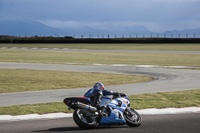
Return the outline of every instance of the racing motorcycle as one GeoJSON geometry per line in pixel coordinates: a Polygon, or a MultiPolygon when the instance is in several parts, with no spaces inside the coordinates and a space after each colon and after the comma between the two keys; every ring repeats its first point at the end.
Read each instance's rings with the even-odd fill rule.
{"type": "Polygon", "coordinates": [[[120,94],[116,97],[108,96],[103,96],[100,103],[100,108],[97,109],[90,99],[89,97],[75,97],[65,98],[63,102],[67,105],[69,110],[71,109],[71,108],[75,110],[73,114],[73,118],[76,124],[80,127],[84,129],[88,129],[95,128],[100,125],[110,125],[115,124],[122,125],[126,124],[132,127],[137,127],[141,125],[142,121],[142,119],[140,115],[132,108],[130,108],[130,102],[129,97],[122,93],[118,93],[120,94]]]}

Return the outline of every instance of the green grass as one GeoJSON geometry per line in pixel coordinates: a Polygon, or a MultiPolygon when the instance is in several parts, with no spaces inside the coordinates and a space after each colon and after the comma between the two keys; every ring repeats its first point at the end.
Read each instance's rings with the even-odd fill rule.
{"type": "Polygon", "coordinates": [[[98,64],[120,64],[141,65],[155,65],[174,66],[200,66],[200,55],[198,54],[161,54],[139,53],[118,53],[96,52],[79,52],[51,51],[42,51],[24,50],[2,49],[0,49],[0,62],[8,62],[29,63],[35,63],[56,64],[81,64],[85,65],[98,64]]]}
{"type": "Polygon", "coordinates": [[[33,114],[39,114],[52,113],[61,112],[65,112],[69,113],[74,111],[72,110],[68,110],[66,104],[65,106],[63,102],[56,102],[52,103],[42,103],[38,104],[22,105],[10,106],[4,107],[0,107],[0,115],[16,115],[33,114]]]}
{"type": "Polygon", "coordinates": [[[103,83],[107,86],[112,85],[123,84],[132,83],[143,82],[148,81],[153,79],[151,77],[139,76],[124,74],[120,74],[100,73],[78,72],[53,71],[35,70],[24,70],[4,69],[0,69],[0,93],[18,92],[31,91],[45,90],[62,89],[76,88],[87,87],[92,87],[93,84],[98,81],[103,83]]]}
{"type": "MultiPolygon", "coordinates": [[[[178,108],[183,107],[192,107],[190,106],[200,107],[200,89],[196,90],[191,90],[185,91],[171,92],[159,93],[145,94],[135,95],[129,96],[131,103],[131,107],[135,108],[136,109],[155,108],[161,108],[174,107],[178,108]]],[[[73,112],[73,110],[67,110],[67,106],[62,102],[58,102],[54,103],[46,103],[27,105],[10,106],[4,107],[0,107],[0,115],[14,115],[33,114],[35,113],[40,114],[50,113],[63,112],[67,112],[65,113],[73,112]]]]}
{"type": "Polygon", "coordinates": [[[136,108],[137,109],[154,108],[163,108],[174,107],[178,108],[183,107],[192,107],[190,106],[200,107],[200,89],[196,89],[198,90],[179,91],[175,92],[171,92],[161,93],[162,92],[156,93],[144,94],[138,95],[134,95],[129,97],[132,102],[132,107],[136,108]]]}
{"type": "Polygon", "coordinates": [[[200,45],[199,43],[195,44],[191,43],[192,44],[179,44],[175,43],[165,44],[150,44],[152,43],[144,44],[134,44],[136,43],[130,44],[125,43],[123,44],[117,44],[113,43],[109,44],[72,44],[58,44],[54,43],[56,44],[0,44],[0,47],[19,47],[36,48],[62,48],[79,49],[88,49],[105,50],[155,50],[172,51],[200,51],[200,45]]]}

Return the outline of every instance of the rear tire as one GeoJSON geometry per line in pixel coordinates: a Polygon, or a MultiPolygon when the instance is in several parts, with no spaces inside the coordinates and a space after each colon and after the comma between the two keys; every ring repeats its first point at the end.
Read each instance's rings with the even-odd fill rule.
{"type": "Polygon", "coordinates": [[[83,109],[76,109],[73,114],[73,118],[76,124],[80,127],[84,129],[91,129],[97,127],[98,123],[97,123],[95,118],[90,117],[86,116],[91,113],[90,111],[83,109]]]}
{"type": "Polygon", "coordinates": [[[132,108],[127,108],[124,113],[124,117],[126,121],[126,124],[132,127],[137,127],[141,125],[142,121],[142,119],[140,115],[132,108]]]}

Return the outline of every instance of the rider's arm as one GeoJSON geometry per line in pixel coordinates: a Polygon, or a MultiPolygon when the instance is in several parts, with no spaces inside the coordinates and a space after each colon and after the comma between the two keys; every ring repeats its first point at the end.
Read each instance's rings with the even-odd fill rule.
{"type": "Polygon", "coordinates": [[[107,95],[114,95],[115,96],[119,94],[118,92],[109,91],[107,90],[103,90],[103,94],[104,96],[107,95]]]}

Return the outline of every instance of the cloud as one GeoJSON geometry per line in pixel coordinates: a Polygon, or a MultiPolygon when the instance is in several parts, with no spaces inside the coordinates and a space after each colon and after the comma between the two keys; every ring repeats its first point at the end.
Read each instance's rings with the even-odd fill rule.
{"type": "Polygon", "coordinates": [[[115,28],[117,29],[122,28],[133,27],[141,25],[146,27],[152,31],[161,32],[165,30],[178,29],[191,28],[195,28],[200,27],[200,0],[56,0],[58,1],[52,0],[18,0],[17,2],[14,0],[0,0],[0,20],[7,19],[11,19],[32,20],[41,22],[46,25],[56,28],[65,29],[77,29],[87,27],[91,28],[106,29],[115,28]]]}
{"type": "Polygon", "coordinates": [[[200,27],[200,25],[199,21],[192,20],[178,21],[166,23],[150,21],[146,22],[147,21],[70,21],[52,20],[40,20],[39,22],[43,24],[54,28],[58,28],[64,30],[80,30],[88,28],[96,29],[100,30],[115,31],[122,29],[123,30],[127,30],[132,28],[139,27],[143,26],[147,28],[152,32],[159,32],[161,33],[167,30],[181,30],[186,28],[187,29],[193,29],[199,27],[200,27]]]}
{"type": "Polygon", "coordinates": [[[84,27],[88,27],[100,29],[108,29],[112,27],[112,28],[127,27],[134,27],[138,25],[139,24],[131,21],[121,21],[115,22],[111,21],[107,22],[109,21],[100,21],[102,22],[98,21],[69,21],[53,20],[41,20],[40,22],[51,27],[63,29],[63,28],[66,29],[78,29],[84,27]]]}

